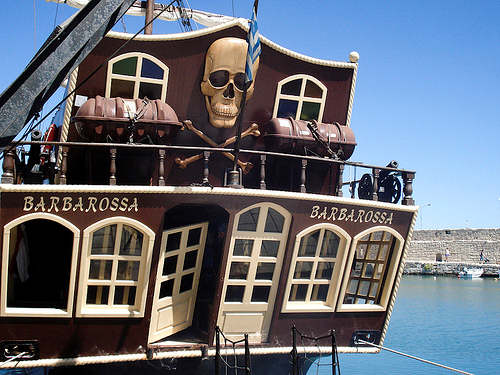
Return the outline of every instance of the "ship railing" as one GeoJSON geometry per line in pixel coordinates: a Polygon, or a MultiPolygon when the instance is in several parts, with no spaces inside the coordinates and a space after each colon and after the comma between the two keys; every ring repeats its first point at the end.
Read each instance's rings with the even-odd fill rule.
{"type": "Polygon", "coordinates": [[[215,361],[215,375],[221,375],[220,369],[222,364],[225,369],[225,374],[227,374],[229,370],[233,370],[234,374],[238,374],[238,370],[243,370],[244,375],[250,375],[251,371],[250,354],[248,336],[247,332],[244,334],[244,338],[239,340],[232,340],[226,337],[219,327],[220,326],[216,326],[216,354],[214,359],[215,361]],[[236,346],[240,345],[244,344],[245,351],[243,367],[239,365],[236,353],[236,346]],[[224,341],[224,349],[231,348],[233,352],[232,360],[225,349],[226,355],[222,356],[221,351],[221,337],[224,341]]]}
{"type": "Polygon", "coordinates": [[[319,371],[320,367],[331,367],[331,375],[337,375],[337,368],[340,375],[340,368],[337,347],[335,330],[331,329],[327,334],[315,337],[309,336],[301,332],[293,325],[291,329],[292,337],[292,348],[291,355],[292,375],[300,375],[300,369],[304,367],[308,368],[313,365],[317,367],[317,372],[327,373],[323,371],[319,371]],[[303,346],[306,346],[304,342],[313,343],[318,349],[318,354],[315,354],[312,358],[308,358],[305,350],[302,356],[299,356],[297,345],[298,337],[303,346]],[[323,342],[328,340],[331,347],[331,353],[324,353],[327,357],[326,361],[323,361],[323,356],[320,350],[320,342],[323,342]]]}
{"type": "MultiPolygon", "coordinates": [[[[336,185],[331,187],[328,194],[343,197],[342,187],[346,185],[350,185],[351,199],[356,197],[356,186],[358,194],[357,198],[377,201],[381,200],[394,203],[400,200],[393,195],[402,195],[401,204],[406,205],[414,205],[413,192],[413,181],[415,177],[415,171],[397,168],[392,161],[386,166],[379,166],[357,162],[339,160],[331,158],[290,154],[266,151],[242,149],[238,152],[242,155],[257,155],[260,162],[259,169],[259,189],[267,189],[266,178],[266,161],[270,158],[283,158],[300,161],[300,180],[296,190],[305,193],[309,192],[307,188],[306,172],[309,164],[315,162],[325,163],[325,165],[337,165],[336,185]],[[344,170],[346,166],[368,170],[361,179],[344,182],[343,178],[344,170]],[[387,189],[392,186],[396,188],[394,192],[388,194],[387,189]],[[402,188],[399,180],[399,176],[403,180],[402,188]]],[[[117,185],[116,171],[116,158],[118,149],[146,150],[157,150],[157,177],[155,183],[159,186],[164,186],[168,183],[165,174],[165,167],[167,152],[200,152],[197,156],[203,160],[203,167],[200,173],[199,183],[203,185],[209,185],[209,161],[212,153],[235,153],[233,148],[164,145],[78,142],[55,142],[26,141],[20,142],[15,146],[41,146],[46,145],[59,147],[60,156],[56,165],[57,173],[56,184],[67,184],[67,163],[69,149],[73,147],[108,148],[110,157],[109,172],[109,185],[117,185]]],[[[1,183],[12,184],[16,182],[16,158],[18,159],[15,147],[5,149],[3,156],[1,183]]]]}

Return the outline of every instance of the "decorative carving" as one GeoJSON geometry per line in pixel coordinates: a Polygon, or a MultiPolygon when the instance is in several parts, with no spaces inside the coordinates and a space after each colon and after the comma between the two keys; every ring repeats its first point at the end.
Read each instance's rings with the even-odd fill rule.
{"type": "MultiPolygon", "coordinates": [[[[201,85],[201,91],[205,97],[205,102],[209,117],[209,121],[214,127],[221,128],[229,128],[233,127],[241,109],[241,104],[245,83],[245,67],[248,44],[245,40],[231,37],[216,40],[209,48],[206,55],[204,75],[201,85]]],[[[252,97],[255,79],[247,89],[246,100],[252,97]]],[[[259,60],[258,58],[253,66],[252,72],[254,77],[256,76],[258,68],[259,60]]]]}

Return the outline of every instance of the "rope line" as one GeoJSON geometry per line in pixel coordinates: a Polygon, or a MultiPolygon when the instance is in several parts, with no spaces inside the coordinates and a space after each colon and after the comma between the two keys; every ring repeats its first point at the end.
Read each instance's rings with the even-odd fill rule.
{"type": "Polygon", "coordinates": [[[376,347],[380,349],[384,350],[403,356],[429,364],[439,367],[443,368],[463,374],[470,375],[474,375],[474,374],[448,366],[444,365],[431,361],[418,357],[398,351],[379,345],[375,344],[359,339],[355,343],[360,343],[376,347]]]}

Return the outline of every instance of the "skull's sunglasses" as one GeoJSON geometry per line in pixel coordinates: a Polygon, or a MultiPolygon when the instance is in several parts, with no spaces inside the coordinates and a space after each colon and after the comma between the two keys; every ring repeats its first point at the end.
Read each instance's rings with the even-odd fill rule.
{"type": "MultiPolygon", "coordinates": [[[[219,89],[224,87],[228,83],[230,79],[230,73],[226,70],[217,70],[219,71],[212,72],[209,77],[210,84],[215,88],[219,89]]],[[[244,91],[245,87],[245,73],[238,73],[234,75],[233,81],[235,88],[240,91],[244,91]]]]}

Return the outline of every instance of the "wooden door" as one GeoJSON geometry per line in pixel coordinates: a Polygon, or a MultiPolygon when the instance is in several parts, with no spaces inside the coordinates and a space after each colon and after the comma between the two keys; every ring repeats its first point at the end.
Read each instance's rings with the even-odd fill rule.
{"type": "Polygon", "coordinates": [[[155,288],[149,334],[149,343],[155,342],[191,326],[195,304],[208,226],[208,222],[163,231],[155,288]]]}
{"type": "Polygon", "coordinates": [[[252,206],[236,215],[230,246],[220,309],[217,324],[227,337],[238,339],[245,333],[249,333],[249,340],[254,343],[265,342],[268,336],[273,310],[290,221],[290,214],[279,206],[269,203],[252,206]]]}

